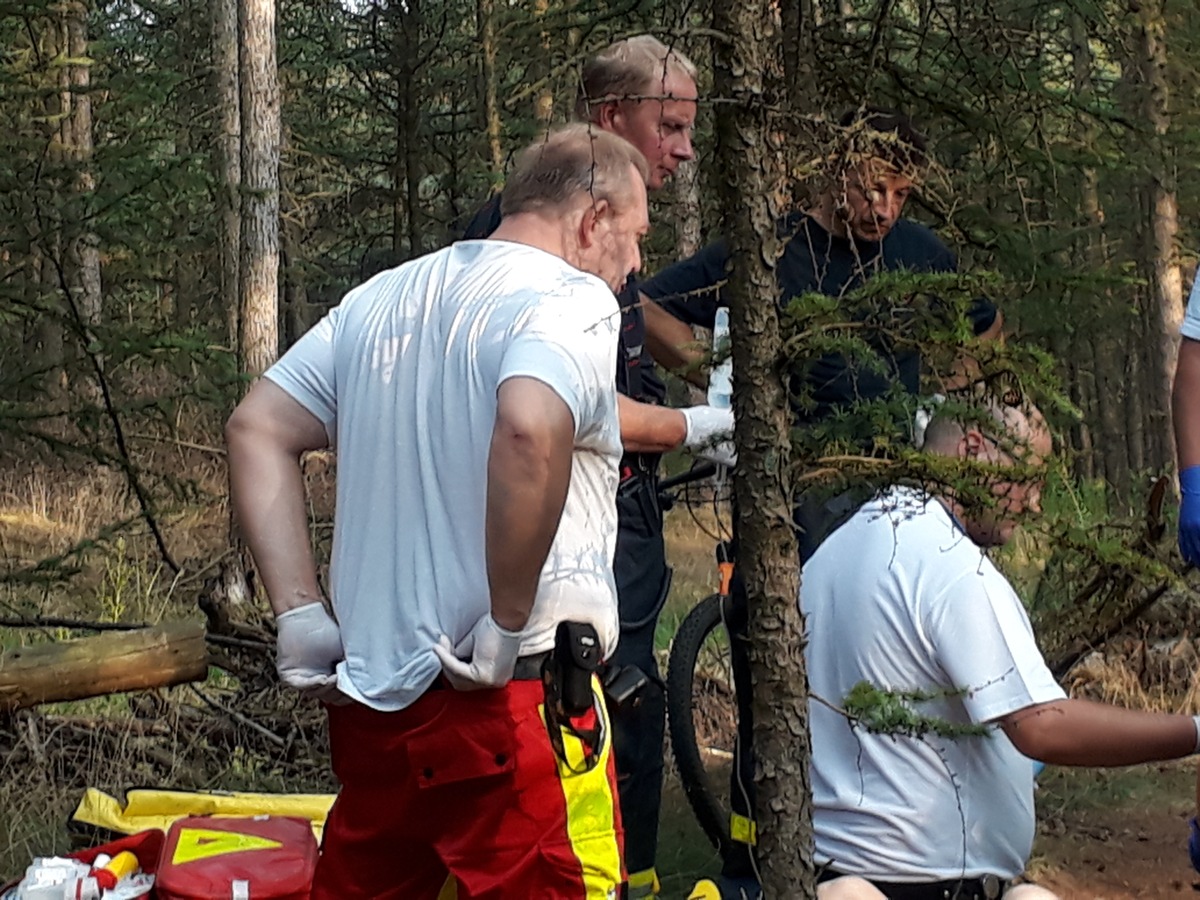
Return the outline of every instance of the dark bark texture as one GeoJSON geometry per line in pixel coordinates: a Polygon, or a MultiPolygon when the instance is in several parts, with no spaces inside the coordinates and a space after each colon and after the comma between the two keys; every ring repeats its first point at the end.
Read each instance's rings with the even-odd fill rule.
{"type": "Polygon", "coordinates": [[[714,4],[714,31],[729,38],[716,42],[714,94],[730,101],[717,107],[717,171],[727,173],[718,187],[724,229],[732,250],[732,272],[726,289],[730,302],[739,460],[735,480],[739,535],[739,564],[745,576],[750,605],[751,664],[753,673],[758,837],[762,884],[767,898],[815,896],[813,881],[807,682],[803,653],[803,629],[798,607],[799,564],[791,511],[791,460],[788,401],[782,369],[776,262],[780,251],[775,225],[785,171],[776,101],[782,77],[780,32],[776,9],[766,0],[750,0],[736,4],[714,4]]]}

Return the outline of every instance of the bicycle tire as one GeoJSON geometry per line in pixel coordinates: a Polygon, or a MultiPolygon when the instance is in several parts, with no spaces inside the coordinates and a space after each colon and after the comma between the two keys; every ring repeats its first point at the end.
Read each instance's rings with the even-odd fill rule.
{"type": "MultiPolygon", "coordinates": [[[[696,729],[697,703],[697,678],[703,649],[713,632],[724,627],[729,599],[727,595],[713,594],[697,603],[680,624],[669,650],[666,685],[667,724],[673,753],[687,800],[699,824],[712,845],[724,856],[730,847],[730,807],[723,799],[728,792],[728,785],[714,785],[696,729]]],[[[724,689],[731,707],[734,701],[732,677],[724,689]]],[[[736,710],[730,731],[736,736],[736,710]]]]}

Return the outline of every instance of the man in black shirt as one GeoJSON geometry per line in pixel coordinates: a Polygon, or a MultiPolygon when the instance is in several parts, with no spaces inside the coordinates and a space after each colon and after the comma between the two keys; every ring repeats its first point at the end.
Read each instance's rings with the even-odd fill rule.
{"type": "MultiPolygon", "coordinates": [[[[835,173],[812,210],[792,212],[778,224],[786,242],[777,269],[782,302],[813,291],[841,298],[881,271],[903,271],[918,273],[954,272],[957,264],[952,253],[928,227],[901,217],[903,209],[925,165],[925,141],[905,116],[880,109],[848,112],[841,122],[850,142],[871,146],[878,155],[855,160],[862,152],[847,155],[851,162],[835,173]],[[871,141],[870,134],[894,135],[890,140],[871,141]]],[[[723,240],[668,268],[640,286],[641,293],[654,302],[645,304],[649,345],[658,363],[669,369],[693,366],[704,354],[692,349],[692,324],[711,328],[727,273],[730,251],[723,240]]],[[[819,419],[838,406],[878,397],[898,383],[912,394],[919,388],[920,362],[915,351],[898,349],[888,357],[891,371],[887,374],[855,366],[840,355],[825,356],[810,368],[808,385],[817,408],[807,418],[819,419]]],[[[992,304],[979,300],[970,311],[975,333],[984,339],[999,336],[1003,318],[992,304]]]]}
{"type": "MultiPolygon", "coordinates": [[[[957,263],[952,253],[929,228],[902,217],[904,207],[926,166],[926,141],[906,116],[889,110],[870,108],[848,112],[839,123],[843,143],[838,163],[812,209],[791,213],[777,224],[786,243],[777,265],[781,303],[813,291],[840,299],[880,272],[903,271],[918,273],[954,272],[957,263]]],[[[705,353],[695,348],[691,326],[712,327],[730,261],[728,246],[721,240],[665,270],[639,287],[645,299],[648,345],[661,366],[698,372],[705,353]]],[[[803,378],[806,403],[792,405],[796,424],[818,421],[856,402],[880,398],[898,386],[911,395],[919,391],[921,361],[915,347],[891,346],[882,334],[866,337],[885,365],[880,367],[833,352],[805,364],[803,378]]],[[[698,883],[694,898],[753,896],[757,896],[751,841],[737,842],[751,834],[753,760],[749,751],[752,726],[748,669],[743,622],[730,622],[732,657],[739,709],[738,750],[732,786],[734,852],[724,860],[720,887],[710,882],[698,883]]],[[[802,563],[814,552],[821,539],[854,511],[854,506],[806,498],[797,504],[796,516],[802,563]]],[[[1003,318],[990,301],[977,301],[969,312],[975,334],[987,338],[999,336],[1003,318]]]]}
{"type": "MultiPolygon", "coordinates": [[[[655,627],[670,585],[657,492],[657,476],[660,453],[681,446],[727,461],[720,450],[707,450],[716,438],[727,437],[732,428],[732,412],[703,405],[675,411],[662,406],[666,393],[646,346],[644,320],[636,286],[631,278],[618,298],[622,316],[616,376],[622,442],[625,448],[617,503],[618,529],[614,566],[622,633],[611,666],[637,666],[649,679],[633,705],[614,707],[611,712],[630,898],[657,895],[659,887],[655,866],[664,756],[665,702],[654,652],[655,627]]],[[[628,140],[646,157],[650,171],[647,189],[658,190],[682,162],[692,158],[691,134],[697,107],[696,68],[686,57],[647,34],[616,42],[585,64],[575,117],[628,140]]],[[[466,239],[487,237],[501,222],[497,198],[478,211],[463,234],[466,239]]]]}

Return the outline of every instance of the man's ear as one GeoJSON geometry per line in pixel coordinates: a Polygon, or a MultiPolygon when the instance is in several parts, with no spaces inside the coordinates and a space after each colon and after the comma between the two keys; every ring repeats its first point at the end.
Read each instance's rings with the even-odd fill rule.
{"type": "Polygon", "coordinates": [[[599,237],[598,231],[602,228],[611,211],[611,205],[607,199],[597,199],[584,208],[580,219],[578,237],[580,247],[586,249],[594,245],[599,237]]]}
{"type": "Polygon", "coordinates": [[[603,103],[599,106],[595,120],[595,124],[600,128],[607,131],[613,131],[617,120],[621,115],[618,101],[611,100],[603,103]]]}
{"type": "Polygon", "coordinates": [[[964,431],[961,441],[961,445],[965,450],[964,458],[974,458],[979,457],[985,446],[985,440],[981,432],[977,429],[968,427],[964,431]]]}

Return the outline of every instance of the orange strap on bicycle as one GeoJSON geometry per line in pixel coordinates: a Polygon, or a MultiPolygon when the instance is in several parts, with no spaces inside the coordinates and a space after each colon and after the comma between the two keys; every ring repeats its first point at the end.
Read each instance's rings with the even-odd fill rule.
{"type": "Polygon", "coordinates": [[[730,595],[731,587],[731,582],[734,571],[734,564],[731,562],[719,562],[718,569],[720,581],[719,593],[726,596],[730,595]]]}

